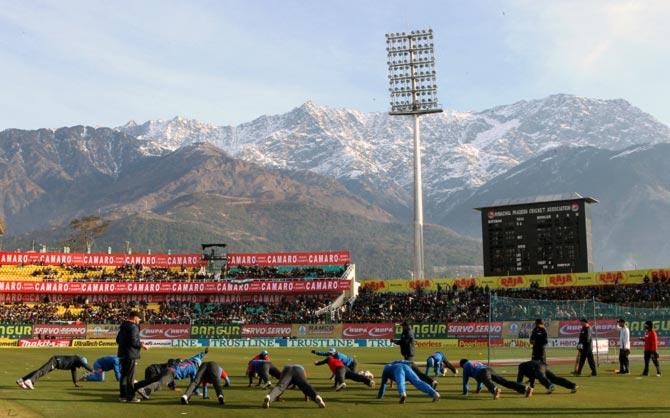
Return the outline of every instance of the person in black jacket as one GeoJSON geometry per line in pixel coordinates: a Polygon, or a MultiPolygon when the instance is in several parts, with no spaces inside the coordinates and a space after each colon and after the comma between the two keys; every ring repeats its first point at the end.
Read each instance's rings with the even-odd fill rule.
{"type": "Polygon", "coordinates": [[[131,311],[127,320],[122,323],[116,338],[118,346],[117,356],[119,357],[121,365],[120,396],[120,402],[139,402],[135,399],[134,378],[136,363],[140,356],[140,349],[147,349],[149,348],[140,341],[140,331],[139,324],[141,321],[140,314],[136,311],[131,311]]]}
{"type": "Polygon", "coordinates": [[[75,387],[80,387],[77,383],[77,374],[76,370],[81,367],[92,373],[94,371],[88,364],[87,358],[76,355],[68,355],[66,356],[53,356],[43,365],[38,369],[17,380],[16,384],[25,389],[34,389],[34,385],[37,381],[40,378],[54,370],[70,370],[75,387]]]}
{"type": "Polygon", "coordinates": [[[519,364],[518,368],[517,383],[522,383],[524,377],[529,378],[529,387],[534,387],[535,379],[539,380],[541,384],[547,388],[547,393],[552,393],[554,390],[554,385],[558,385],[570,389],[573,394],[577,391],[577,385],[570,381],[562,377],[556,375],[548,369],[545,363],[539,360],[531,360],[519,364]]]}
{"type": "Polygon", "coordinates": [[[402,333],[399,339],[391,339],[390,341],[397,345],[399,345],[401,350],[401,354],[405,360],[412,361],[415,354],[415,337],[413,332],[411,328],[407,322],[402,322],[402,333]]]}
{"type": "Polygon", "coordinates": [[[578,376],[580,375],[586,360],[588,360],[589,366],[591,370],[591,376],[596,376],[597,373],[595,360],[593,354],[593,350],[592,329],[587,319],[583,318],[580,321],[582,325],[582,328],[580,332],[577,348],[580,352],[578,367],[576,371],[572,373],[578,376]]]}
{"type": "Polygon", "coordinates": [[[532,331],[530,338],[530,343],[532,346],[532,355],[531,360],[538,360],[546,364],[546,352],[545,348],[548,343],[548,337],[547,332],[542,319],[536,319],[535,323],[535,327],[532,331]]]}

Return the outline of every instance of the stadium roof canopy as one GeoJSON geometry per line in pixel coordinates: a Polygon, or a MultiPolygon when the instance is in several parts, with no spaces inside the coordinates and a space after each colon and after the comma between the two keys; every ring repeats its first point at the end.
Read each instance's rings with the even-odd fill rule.
{"type": "Polygon", "coordinates": [[[589,203],[598,203],[597,199],[590,197],[585,197],[576,192],[547,195],[542,195],[533,197],[529,197],[508,199],[497,199],[491,205],[477,208],[474,210],[481,210],[495,207],[508,206],[523,205],[541,203],[546,203],[562,201],[579,200],[583,200],[589,203]]]}

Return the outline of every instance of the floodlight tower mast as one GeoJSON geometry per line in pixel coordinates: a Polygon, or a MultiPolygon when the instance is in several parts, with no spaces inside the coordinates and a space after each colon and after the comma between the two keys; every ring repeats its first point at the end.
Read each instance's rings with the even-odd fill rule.
{"type": "Polygon", "coordinates": [[[419,119],[420,115],[442,112],[437,97],[437,92],[433,36],[432,28],[425,30],[416,30],[409,33],[392,33],[386,34],[389,73],[390,115],[409,115],[413,117],[414,127],[414,238],[414,279],[424,279],[423,214],[420,127],[419,119]]]}

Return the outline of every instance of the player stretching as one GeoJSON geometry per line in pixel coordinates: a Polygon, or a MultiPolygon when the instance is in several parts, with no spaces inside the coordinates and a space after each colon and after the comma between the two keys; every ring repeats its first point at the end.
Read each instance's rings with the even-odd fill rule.
{"type": "Polygon", "coordinates": [[[308,398],[316,403],[321,408],[325,408],[325,403],[321,397],[309,383],[306,378],[304,367],[301,365],[286,365],[281,372],[278,383],[264,399],[262,406],[265,408],[269,408],[271,403],[277,399],[287,389],[289,385],[295,385],[302,391],[306,398],[308,398]]]}
{"type": "Polygon", "coordinates": [[[259,380],[258,384],[255,386],[259,386],[262,388],[267,388],[271,387],[270,376],[272,376],[278,379],[280,375],[280,371],[275,367],[273,365],[271,361],[267,360],[252,359],[248,364],[246,372],[249,379],[248,387],[251,387],[254,377],[258,376],[259,380]]]}
{"type": "Polygon", "coordinates": [[[456,376],[458,373],[457,369],[449,362],[445,354],[441,352],[435,352],[429,356],[426,361],[426,369],[425,374],[428,375],[431,368],[434,370],[434,374],[436,377],[439,375],[445,376],[446,372],[445,368],[450,370],[456,376]]]}
{"type": "Polygon", "coordinates": [[[93,371],[85,374],[78,380],[80,381],[105,382],[105,373],[114,370],[115,380],[120,381],[121,377],[121,366],[119,358],[116,356],[111,355],[109,356],[101,357],[94,362],[93,367],[93,371]]]}
{"type": "Polygon", "coordinates": [[[426,394],[432,398],[434,402],[440,400],[440,394],[432,387],[425,382],[421,380],[405,361],[395,361],[385,365],[383,370],[380,387],[378,393],[378,399],[383,399],[388,381],[394,381],[397,385],[401,404],[405,403],[407,397],[406,388],[406,380],[410,382],[413,386],[426,394]]]}
{"type": "Polygon", "coordinates": [[[333,355],[330,355],[321,361],[318,361],[313,364],[320,365],[327,364],[331,371],[335,377],[335,390],[339,391],[347,387],[344,378],[363,383],[372,389],[376,383],[367,375],[352,372],[343,362],[343,361],[333,355]]]}
{"type": "Polygon", "coordinates": [[[90,372],[94,371],[88,365],[87,358],[76,355],[70,355],[66,356],[53,356],[43,365],[38,369],[17,380],[16,384],[25,389],[34,389],[34,384],[42,377],[54,370],[70,370],[75,387],[80,387],[77,383],[77,369],[81,367],[90,372]]]}
{"type": "Polygon", "coordinates": [[[348,367],[351,371],[355,372],[356,370],[357,364],[356,360],[352,357],[337,351],[335,348],[330,348],[329,351],[323,352],[318,352],[314,350],[310,352],[319,356],[332,356],[342,361],[346,367],[348,367]]]}
{"type": "Polygon", "coordinates": [[[495,400],[500,399],[501,389],[496,387],[494,382],[513,390],[528,397],[532,396],[533,388],[529,386],[525,386],[519,383],[509,381],[496,373],[489,367],[478,361],[469,361],[466,359],[460,359],[460,365],[463,370],[463,395],[467,396],[469,391],[468,382],[469,378],[474,378],[477,382],[477,394],[481,391],[482,386],[485,386],[494,397],[495,400]]]}
{"type": "Polygon", "coordinates": [[[216,362],[204,362],[199,368],[194,379],[181,397],[181,404],[188,404],[190,398],[199,385],[203,385],[203,399],[207,399],[208,395],[207,384],[213,384],[218,400],[221,405],[224,405],[224,397],[222,387],[222,382],[225,382],[224,386],[230,386],[230,380],[225,370],[219,366],[216,362]]]}
{"type": "Polygon", "coordinates": [[[558,385],[570,389],[572,393],[576,393],[578,385],[562,377],[556,375],[548,369],[545,363],[540,360],[531,360],[519,364],[518,368],[517,383],[522,383],[524,377],[529,378],[529,387],[534,387],[535,379],[539,380],[541,384],[547,388],[547,393],[551,394],[554,390],[554,385],[558,385]]]}
{"type": "Polygon", "coordinates": [[[134,386],[135,390],[140,396],[146,400],[150,398],[151,393],[157,391],[161,388],[166,387],[174,388],[176,380],[180,380],[188,378],[193,381],[202,362],[202,357],[206,354],[206,350],[176,365],[168,367],[164,370],[157,380],[151,381],[143,381],[139,382],[134,386]]]}

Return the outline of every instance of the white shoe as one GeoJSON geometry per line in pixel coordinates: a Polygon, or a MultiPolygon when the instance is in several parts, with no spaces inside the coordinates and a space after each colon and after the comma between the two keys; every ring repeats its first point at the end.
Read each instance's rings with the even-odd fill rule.
{"type": "Polygon", "coordinates": [[[315,399],[315,401],[320,408],[325,408],[325,403],[321,397],[320,395],[317,395],[315,399]]]}
{"type": "Polygon", "coordinates": [[[225,405],[224,397],[223,395],[219,395],[218,397],[218,401],[220,405],[225,405]]]}
{"type": "Polygon", "coordinates": [[[339,391],[346,388],[347,387],[346,383],[343,382],[339,384],[335,387],[335,391],[339,391]]]}
{"type": "Polygon", "coordinates": [[[436,392],[434,396],[433,397],[433,402],[435,402],[439,401],[441,397],[439,393],[436,392]]]}
{"type": "Polygon", "coordinates": [[[399,403],[401,404],[405,404],[407,398],[407,394],[406,393],[402,393],[400,396],[400,398],[399,403]]]}
{"type": "Polygon", "coordinates": [[[265,409],[269,408],[270,406],[270,397],[271,396],[267,395],[266,396],[264,399],[262,407],[265,409]]]}
{"type": "Polygon", "coordinates": [[[528,386],[527,385],[525,392],[525,397],[528,398],[532,396],[533,394],[534,389],[532,387],[528,386]]]}
{"type": "Polygon", "coordinates": [[[370,380],[369,385],[367,385],[371,388],[375,388],[375,382],[374,380],[370,380]]]}
{"type": "Polygon", "coordinates": [[[498,400],[500,398],[501,394],[501,390],[500,388],[496,388],[494,394],[494,400],[498,400]]]}
{"type": "Polygon", "coordinates": [[[24,389],[28,389],[24,382],[22,378],[20,378],[16,380],[16,384],[20,387],[24,389]]]}
{"type": "Polygon", "coordinates": [[[29,389],[34,390],[34,386],[31,380],[29,379],[24,381],[23,380],[24,385],[29,389]]]}
{"type": "Polygon", "coordinates": [[[459,372],[457,368],[454,373],[455,376],[459,374],[459,372]]]}
{"type": "Polygon", "coordinates": [[[183,405],[187,405],[189,404],[189,400],[187,396],[185,394],[181,396],[181,402],[183,405]]]}

